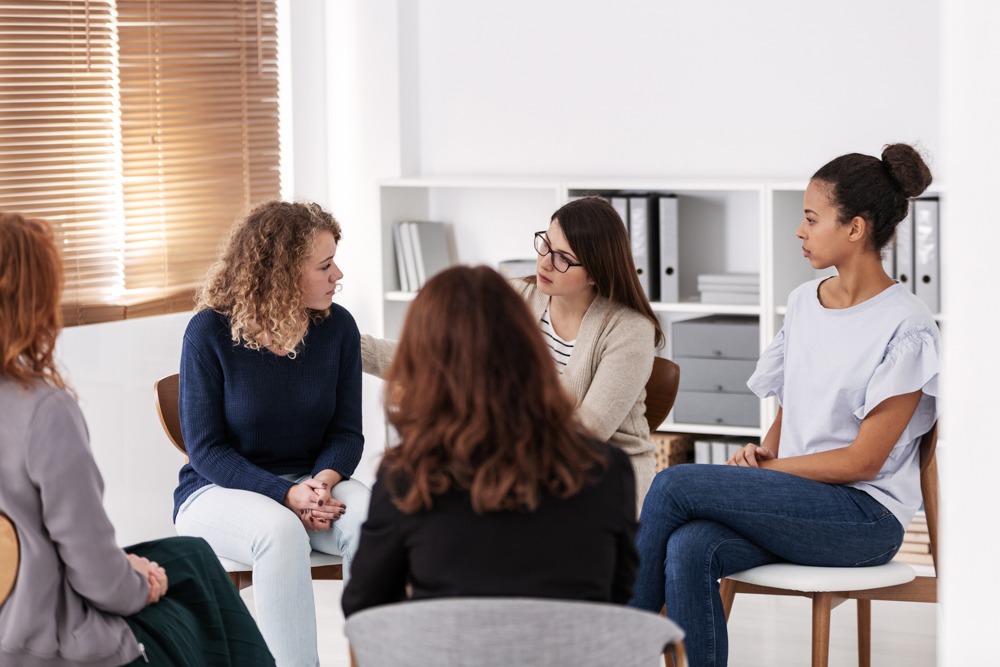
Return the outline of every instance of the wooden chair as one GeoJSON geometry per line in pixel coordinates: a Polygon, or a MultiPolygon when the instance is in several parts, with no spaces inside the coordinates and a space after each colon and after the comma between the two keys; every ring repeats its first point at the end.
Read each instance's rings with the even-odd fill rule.
{"type": "Polygon", "coordinates": [[[650,434],[655,432],[665,419],[672,408],[678,392],[680,371],[679,366],[673,361],[657,356],[654,360],[653,368],[646,385],[646,411],[645,416],[649,425],[650,434]]]}
{"type": "Polygon", "coordinates": [[[351,647],[352,665],[363,667],[391,665],[395,667],[455,667],[467,665],[517,665],[521,667],[548,667],[552,665],[572,665],[576,667],[634,667],[652,665],[666,654],[675,657],[678,667],[686,663],[681,641],[684,632],[668,618],[624,606],[594,602],[505,597],[477,598],[468,597],[410,601],[378,606],[355,613],[346,620],[345,629],[351,647]]]}
{"type": "Polygon", "coordinates": [[[727,620],[737,593],[805,596],[813,599],[812,624],[812,666],[827,667],[829,655],[831,609],[849,599],[858,600],[858,662],[861,667],[870,667],[871,629],[871,600],[927,602],[937,602],[937,528],[939,495],[936,459],[937,425],[920,439],[920,481],[935,572],[934,576],[917,576],[911,566],[895,561],[880,566],[851,568],[813,567],[782,563],[761,566],[722,579],[720,591],[727,620]]]}
{"type": "Polygon", "coordinates": [[[13,589],[18,573],[20,555],[19,550],[19,541],[16,529],[13,523],[6,514],[0,513],[0,608],[4,604],[13,589]]]}
{"type": "MultiPolygon", "coordinates": [[[[171,374],[153,383],[157,410],[163,428],[169,440],[186,457],[187,453],[180,425],[179,410],[179,374],[171,374]]],[[[313,551],[310,556],[311,564],[311,575],[313,580],[343,580],[342,557],[313,551]]],[[[236,587],[241,590],[252,585],[252,566],[219,556],[219,560],[236,587]]]]}

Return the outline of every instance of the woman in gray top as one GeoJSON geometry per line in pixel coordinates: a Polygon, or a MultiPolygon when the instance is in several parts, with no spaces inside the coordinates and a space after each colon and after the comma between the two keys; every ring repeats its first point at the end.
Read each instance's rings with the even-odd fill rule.
{"type": "Polygon", "coordinates": [[[49,225],[17,214],[0,213],[0,511],[15,525],[20,551],[19,568],[13,589],[0,610],[0,664],[27,667],[77,666],[110,667],[134,663],[160,665],[274,665],[273,661],[250,615],[206,542],[196,538],[168,538],[121,549],[115,543],[114,530],[102,506],[103,483],[89,448],[87,429],[77,403],[54,365],[54,345],[60,326],[61,262],[49,225]]]}

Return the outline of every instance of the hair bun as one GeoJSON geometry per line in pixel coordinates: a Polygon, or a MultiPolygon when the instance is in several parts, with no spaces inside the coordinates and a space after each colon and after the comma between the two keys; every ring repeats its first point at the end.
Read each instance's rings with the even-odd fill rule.
{"type": "Polygon", "coordinates": [[[908,198],[916,197],[923,193],[932,182],[932,176],[928,166],[920,154],[911,145],[899,143],[885,146],[882,153],[882,160],[904,195],[908,198]]]}

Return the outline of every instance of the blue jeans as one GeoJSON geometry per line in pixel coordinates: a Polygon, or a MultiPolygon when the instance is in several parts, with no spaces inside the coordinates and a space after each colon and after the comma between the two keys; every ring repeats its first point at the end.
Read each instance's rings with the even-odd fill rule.
{"type": "Polygon", "coordinates": [[[637,540],[640,565],[631,606],[657,612],[666,604],[668,615],[684,629],[690,667],[714,667],[728,664],[728,635],[719,592],[719,579],[762,564],[785,561],[806,565],[848,567],[884,564],[893,558],[901,544],[904,530],[895,516],[865,492],[851,487],[827,484],[772,470],[692,463],[668,468],[655,477],[642,509],[637,540]]]}

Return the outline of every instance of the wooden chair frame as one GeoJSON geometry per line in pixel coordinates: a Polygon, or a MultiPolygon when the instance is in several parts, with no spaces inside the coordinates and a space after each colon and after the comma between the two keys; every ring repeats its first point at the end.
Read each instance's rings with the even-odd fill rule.
{"type": "Polygon", "coordinates": [[[812,666],[826,667],[829,660],[830,636],[830,617],[832,609],[850,599],[857,600],[858,638],[858,662],[860,667],[871,667],[871,600],[922,602],[937,603],[937,533],[939,510],[939,491],[936,458],[937,424],[920,440],[920,483],[930,539],[930,548],[935,571],[934,576],[918,576],[910,582],[893,586],[866,590],[848,591],[807,592],[761,586],[723,578],[720,591],[727,621],[737,593],[812,597],[812,666]]]}
{"type": "Polygon", "coordinates": [[[0,608],[4,604],[12,591],[16,582],[19,570],[20,552],[19,537],[15,526],[9,517],[0,511],[0,608]]]}
{"type": "Polygon", "coordinates": [[[645,416],[649,425],[650,434],[654,432],[663,422],[673,407],[678,392],[680,373],[680,367],[673,361],[657,356],[654,360],[652,371],[646,385],[646,409],[645,416]]]}
{"type": "MultiPolygon", "coordinates": [[[[180,425],[179,410],[179,374],[172,374],[154,382],[154,392],[157,411],[163,429],[171,443],[187,458],[187,453],[180,425]]],[[[342,563],[313,565],[311,569],[311,579],[316,580],[343,580],[343,568],[342,563]]],[[[248,570],[227,570],[227,574],[239,591],[252,585],[252,572],[248,570]]],[[[234,565],[243,565],[225,559],[234,565]]]]}

